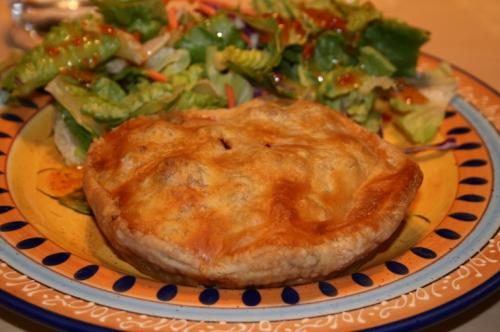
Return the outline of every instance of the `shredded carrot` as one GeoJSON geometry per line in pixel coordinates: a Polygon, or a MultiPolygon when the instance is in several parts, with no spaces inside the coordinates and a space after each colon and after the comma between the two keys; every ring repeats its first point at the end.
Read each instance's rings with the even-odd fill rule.
{"type": "Polygon", "coordinates": [[[252,42],[249,36],[243,32],[241,34],[241,38],[244,40],[247,45],[251,45],[252,42]]]}
{"type": "Polygon", "coordinates": [[[225,89],[228,105],[228,107],[231,108],[236,106],[236,100],[235,98],[234,91],[231,85],[227,84],[226,83],[224,87],[225,89]]]}
{"type": "Polygon", "coordinates": [[[170,30],[174,30],[174,29],[178,28],[178,24],[176,11],[175,8],[172,7],[167,9],[167,14],[169,26],[170,30]]]}
{"type": "Polygon", "coordinates": [[[133,32],[132,35],[134,38],[135,39],[140,42],[142,37],[141,33],[139,32],[133,32]]]}
{"type": "Polygon", "coordinates": [[[163,82],[167,82],[167,78],[162,74],[156,71],[151,69],[152,70],[148,70],[147,73],[148,77],[156,81],[163,82]]]}
{"type": "Polygon", "coordinates": [[[168,5],[166,4],[170,1],[168,0],[163,0],[164,5],[168,5]]]}
{"type": "Polygon", "coordinates": [[[206,4],[202,2],[201,1],[198,5],[198,9],[203,13],[208,16],[213,16],[217,14],[217,13],[216,9],[211,6],[206,4]]]}

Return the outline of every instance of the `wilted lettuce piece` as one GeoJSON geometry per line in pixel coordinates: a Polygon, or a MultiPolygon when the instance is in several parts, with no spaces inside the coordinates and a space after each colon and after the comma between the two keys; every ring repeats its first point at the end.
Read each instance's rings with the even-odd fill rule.
{"type": "Polygon", "coordinates": [[[227,46],[234,45],[237,47],[245,47],[245,43],[241,38],[241,33],[227,16],[223,14],[220,14],[203,21],[200,25],[189,30],[176,45],[176,48],[182,48],[186,49],[190,52],[192,63],[204,62],[206,49],[211,46],[215,46],[219,49],[222,49],[227,46]]]}
{"type": "Polygon", "coordinates": [[[88,91],[69,78],[61,75],[59,75],[49,83],[45,88],[71,115],[75,121],[93,136],[101,136],[106,129],[104,125],[98,123],[91,117],[81,112],[81,109],[87,100],[88,91]]]}
{"type": "Polygon", "coordinates": [[[178,110],[182,110],[196,108],[202,109],[213,108],[219,108],[227,106],[227,101],[225,98],[211,94],[195,92],[196,91],[185,91],[179,98],[173,107],[173,109],[178,110]]]}
{"type": "Polygon", "coordinates": [[[319,29],[312,18],[305,13],[301,8],[304,1],[284,0],[279,1],[265,0],[253,0],[252,3],[253,7],[258,14],[271,14],[279,17],[288,22],[299,22],[302,28],[305,30],[306,34],[317,32],[319,29]]]}
{"type": "MultiPolygon", "coordinates": [[[[68,112],[63,113],[59,110],[55,110],[55,117],[53,126],[54,142],[57,148],[64,159],[66,165],[80,165],[84,163],[86,158],[88,148],[92,140],[92,136],[83,127],[79,126],[68,112]]],[[[61,107],[58,103],[55,108],[61,107]]]]}
{"type": "Polygon", "coordinates": [[[360,125],[369,130],[375,133],[379,132],[382,126],[382,115],[378,112],[372,110],[368,115],[367,119],[360,125]]]}
{"type": "Polygon", "coordinates": [[[236,99],[236,103],[240,104],[251,99],[253,96],[253,87],[247,80],[240,75],[230,70],[230,71],[224,74],[220,73],[214,66],[215,61],[216,49],[212,47],[207,50],[206,69],[207,76],[212,83],[218,95],[225,98],[226,94],[225,89],[225,85],[230,85],[232,88],[236,99]]]}
{"type": "Polygon", "coordinates": [[[280,57],[265,50],[251,49],[244,50],[230,45],[218,54],[229,67],[243,74],[248,77],[257,78],[271,72],[273,68],[279,64],[280,57]]]}
{"type": "Polygon", "coordinates": [[[174,75],[169,78],[169,82],[175,87],[181,87],[179,86],[185,87],[189,89],[201,79],[206,77],[205,69],[203,65],[199,64],[194,64],[190,66],[184,71],[174,75]]]}
{"type": "Polygon", "coordinates": [[[70,112],[63,107],[63,106],[56,102],[56,107],[62,118],[66,126],[74,137],[75,137],[79,144],[78,144],[84,152],[86,152],[93,140],[93,136],[90,132],[80,125],[78,123],[73,117],[70,112]]]}
{"type": "Polygon", "coordinates": [[[153,101],[166,95],[170,95],[173,91],[172,85],[167,83],[159,82],[147,83],[145,82],[139,85],[138,85],[136,90],[128,95],[122,100],[121,104],[127,108],[129,113],[131,113],[137,110],[147,104],[153,101]]]}
{"type": "Polygon", "coordinates": [[[169,56],[166,65],[162,70],[162,74],[166,76],[167,78],[171,76],[182,72],[187,69],[191,62],[190,54],[187,50],[183,49],[177,49],[172,52],[169,56]]]}
{"type": "Polygon", "coordinates": [[[329,72],[323,76],[323,81],[320,85],[318,90],[319,94],[328,98],[333,99],[339,96],[344,95],[358,88],[363,79],[363,73],[359,68],[355,67],[340,67],[329,72]]]}
{"type": "Polygon", "coordinates": [[[13,91],[13,95],[18,96],[27,95],[37,88],[43,86],[55,77],[61,72],[69,68],[82,69],[93,68],[105,61],[115,54],[119,47],[119,42],[114,36],[106,34],[99,35],[92,33],[83,33],[73,25],[65,25],[57,28],[52,35],[52,31],[48,33],[49,38],[40,45],[26,53],[21,61],[9,75],[2,84],[6,88],[13,91]]]}
{"type": "Polygon", "coordinates": [[[420,111],[426,108],[427,108],[427,104],[422,104],[424,105],[418,104],[408,103],[398,98],[390,98],[389,100],[389,104],[393,110],[398,111],[396,112],[406,113],[420,111]]]}
{"type": "Polygon", "coordinates": [[[104,99],[92,93],[88,92],[85,103],[81,107],[81,112],[84,114],[92,117],[99,122],[107,123],[111,127],[116,125],[126,120],[129,116],[131,112],[127,107],[119,103],[118,103],[104,99]]]}
{"type": "Polygon", "coordinates": [[[139,33],[143,42],[153,38],[158,35],[161,28],[165,23],[164,21],[156,20],[152,20],[136,19],[132,24],[127,27],[127,30],[132,33],[139,33]]]}
{"type": "Polygon", "coordinates": [[[63,197],[58,198],[58,202],[62,205],[71,209],[76,212],[88,215],[92,215],[92,211],[90,207],[87,202],[83,189],[79,189],[72,193],[63,197]]]}
{"type": "Polygon", "coordinates": [[[375,97],[373,93],[367,94],[369,95],[364,95],[356,91],[355,91],[344,97],[342,101],[344,109],[351,119],[358,123],[363,123],[367,121],[369,115],[373,108],[375,97]]]}
{"type": "Polygon", "coordinates": [[[356,59],[346,52],[346,44],[343,36],[337,32],[326,31],[317,39],[312,60],[313,65],[320,71],[328,71],[337,66],[348,66],[356,64],[356,59]]]}
{"type": "Polygon", "coordinates": [[[395,117],[395,124],[415,143],[425,143],[431,140],[437,132],[444,118],[444,113],[433,108],[426,109],[423,109],[400,116],[395,117]]]}
{"type": "Polygon", "coordinates": [[[383,90],[387,90],[391,88],[395,85],[395,81],[389,77],[385,76],[365,76],[367,75],[363,76],[361,84],[359,86],[358,90],[362,93],[367,94],[377,88],[381,88],[383,90]]]}
{"type": "Polygon", "coordinates": [[[283,18],[288,19],[292,19],[296,18],[297,9],[291,0],[286,0],[277,1],[267,0],[253,0],[252,3],[253,7],[257,12],[261,14],[266,14],[275,13],[283,18]]]}
{"type": "Polygon", "coordinates": [[[357,32],[362,30],[371,22],[382,17],[381,13],[377,10],[371,2],[366,2],[360,5],[355,3],[356,4],[349,4],[342,1],[334,1],[335,5],[345,18],[346,22],[346,30],[350,32],[357,32]]]}
{"type": "Polygon", "coordinates": [[[163,111],[167,111],[171,109],[171,105],[179,96],[182,91],[180,90],[176,90],[172,92],[166,92],[161,96],[146,103],[140,107],[131,114],[131,117],[135,117],[141,115],[149,115],[158,113],[163,111]]]}
{"type": "Polygon", "coordinates": [[[364,71],[370,75],[377,76],[391,76],[396,70],[395,66],[384,56],[379,52],[373,48],[369,46],[364,47],[360,48],[360,53],[359,60],[362,67],[364,71]]]}
{"type": "Polygon", "coordinates": [[[121,101],[126,95],[125,91],[121,87],[118,83],[106,77],[100,77],[90,85],[90,90],[93,92],[99,97],[108,100],[116,102],[121,101]]]}
{"type": "Polygon", "coordinates": [[[271,40],[266,45],[264,49],[241,49],[233,46],[229,46],[217,53],[213,59],[213,62],[218,64],[217,68],[224,67],[228,67],[232,70],[260,83],[265,82],[270,75],[273,68],[277,66],[281,62],[282,50],[282,46],[280,36],[280,31],[277,22],[274,18],[266,18],[262,19],[252,19],[253,24],[263,31],[271,35],[271,40]]]}
{"type": "Polygon", "coordinates": [[[304,75],[304,71],[309,71],[309,66],[304,65],[302,58],[303,51],[303,47],[299,45],[290,45],[284,49],[281,62],[277,68],[277,72],[284,74],[286,77],[298,82],[303,83],[302,80],[303,76],[310,76],[308,75],[304,75]]]}
{"type": "Polygon", "coordinates": [[[455,78],[449,65],[445,64],[441,64],[438,68],[424,72],[416,78],[409,81],[427,98],[428,103],[416,106],[410,112],[403,115],[395,115],[395,121],[396,125],[415,143],[425,143],[431,140],[437,132],[444,118],[445,110],[450,101],[456,93],[457,83],[455,78]]]}
{"type": "Polygon", "coordinates": [[[125,29],[130,32],[136,32],[140,33],[143,41],[151,38],[157,35],[161,28],[166,22],[165,7],[162,0],[92,0],[92,3],[97,6],[107,22],[125,29]]]}
{"type": "Polygon", "coordinates": [[[372,22],[364,31],[360,43],[361,46],[370,46],[382,53],[396,68],[395,76],[415,76],[416,72],[416,66],[420,48],[429,38],[429,32],[416,28],[410,26],[396,20],[382,19],[372,22]]]}

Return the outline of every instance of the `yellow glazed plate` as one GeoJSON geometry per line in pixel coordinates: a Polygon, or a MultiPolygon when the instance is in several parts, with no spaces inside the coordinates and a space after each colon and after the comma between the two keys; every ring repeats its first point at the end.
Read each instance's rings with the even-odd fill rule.
{"type": "MultiPolygon", "coordinates": [[[[459,145],[453,150],[446,152],[426,152],[414,155],[424,172],[425,180],[402,227],[381,252],[344,274],[332,279],[299,286],[264,289],[228,290],[213,288],[196,288],[158,282],[143,275],[115,256],[105,242],[91,217],[78,214],[60,205],[37,189],[37,175],[41,170],[61,167],[61,160],[54,146],[51,132],[54,110],[41,98],[15,109],[4,109],[0,116],[0,258],[0,301],[46,323],[69,330],[141,329],[158,331],[196,329],[231,331],[323,330],[328,329],[348,330],[379,327],[394,329],[414,328],[441,318],[498,287],[500,254],[499,217],[499,160],[500,143],[497,132],[477,111],[498,107],[500,99],[497,93],[462,71],[455,70],[461,89],[448,110],[437,141],[453,137],[459,145]]],[[[438,61],[429,56],[424,56],[419,67],[435,66],[438,61]]],[[[396,142],[401,139],[389,129],[389,139],[396,142]]]]}

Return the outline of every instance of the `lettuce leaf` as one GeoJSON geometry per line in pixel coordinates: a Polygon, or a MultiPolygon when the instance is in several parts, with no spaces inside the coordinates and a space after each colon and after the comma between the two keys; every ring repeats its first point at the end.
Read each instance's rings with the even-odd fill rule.
{"type": "Polygon", "coordinates": [[[415,105],[411,108],[406,110],[407,113],[395,115],[395,124],[415,143],[427,143],[434,137],[442,123],[447,105],[456,93],[457,86],[457,82],[449,65],[444,63],[435,69],[424,72],[414,79],[409,80],[428,100],[427,104],[415,105]]]}
{"type": "Polygon", "coordinates": [[[81,108],[87,102],[88,91],[84,88],[77,85],[74,81],[67,77],[59,75],[49,83],[45,88],[71,115],[76,122],[93,136],[101,136],[107,128],[102,124],[97,123],[92,117],[82,113],[81,108]]]}
{"type": "Polygon", "coordinates": [[[104,77],[100,77],[91,84],[90,89],[93,92],[99,97],[108,100],[116,102],[120,101],[125,98],[126,94],[119,84],[112,80],[108,78],[103,76],[104,77]]]}
{"type": "Polygon", "coordinates": [[[225,97],[225,85],[230,85],[233,89],[237,104],[240,104],[253,98],[253,87],[247,80],[240,75],[230,70],[230,71],[224,74],[220,73],[215,67],[215,61],[216,49],[212,47],[207,50],[206,69],[207,76],[214,86],[218,95],[225,97]]]}
{"type": "Polygon", "coordinates": [[[197,108],[201,109],[218,108],[224,107],[227,105],[227,101],[225,98],[211,94],[206,93],[202,93],[194,91],[185,91],[179,98],[172,108],[176,110],[183,110],[197,108]]]}
{"type": "Polygon", "coordinates": [[[346,43],[343,36],[337,32],[327,31],[320,35],[316,42],[316,46],[313,54],[312,63],[319,71],[329,71],[338,66],[348,66],[355,65],[357,61],[354,57],[347,53],[346,48],[346,43]]]}
{"type": "Polygon", "coordinates": [[[176,48],[183,48],[188,50],[190,54],[192,62],[195,63],[204,62],[206,49],[211,46],[215,46],[219,49],[222,49],[229,45],[233,45],[240,48],[245,47],[245,43],[241,37],[241,33],[227,16],[223,14],[219,14],[204,21],[199,25],[188,31],[176,44],[176,48]]]}
{"type": "Polygon", "coordinates": [[[370,75],[377,76],[392,76],[396,70],[395,66],[385,57],[379,52],[373,48],[368,46],[360,48],[360,53],[359,60],[362,67],[364,71],[370,75]]]}
{"type": "Polygon", "coordinates": [[[61,25],[52,29],[51,30],[42,44],[27,52],[20,62],[9,74],[2,83],[2,86],[11,91],[14,96],[22,96],[30,94],[37,88],[45,85],[54,78],[61,72],[69,68],[80,69],[85,69],[94,68],[101,63],[106,61],[118,51],[120,44],[116,37],[108,34],[100,34],[83,32],[78,22],[61,25]]]}
{"type": "Polygon", "coordinates": [[[396,68],[394,75],[399,76],[416,76],[416,66],[420,48],[429,38],[429,32],[424,30],[412,27],[400,21],[389,19],[381,19],[373,22],[363,31],[360,43],[360,46],[370,46],[377,50],[391,62],[396,68]]]}
{"type": "Polygon", "coordinates": [[[159,32],[162,26],[167,22],[165,12],[165,7],[162,0],[91,0],[93,4],[97,6],[107,22],[125,29],[130,32],[137,32],[141,34],[141,41],[148,40],[156,36],[159,32]]]}

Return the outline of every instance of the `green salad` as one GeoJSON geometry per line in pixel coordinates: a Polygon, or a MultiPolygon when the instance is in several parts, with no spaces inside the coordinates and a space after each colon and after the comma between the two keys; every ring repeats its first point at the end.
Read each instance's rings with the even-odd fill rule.
{"type": "Polygon", "coordinates": [[[52,95],[58,114],[55,125],[55,142],[68,164],[82,164],[92,140],[133,117],[185,109],[233,107],[258,96],[313,100],[331,107],[333,112],[342,112],[365,128],[380,134],[383,122],[392,122],[415,144],[425,144],[434,137],[444,117],[444,110],[454,94],[456,83],[447,64],[426,72],[417,73],[416,68],[420,48],[429,38],[429,32],[385,17],[370,3],[349,3],[339,0],[293,1],[254,0],[251,13],[212,5],[209,1],[201,2],[149,0],[92,0],[100,14],[53,26],[41,44],[3,65],[0,84],[12,103],[41,89],[52,95]]]}

